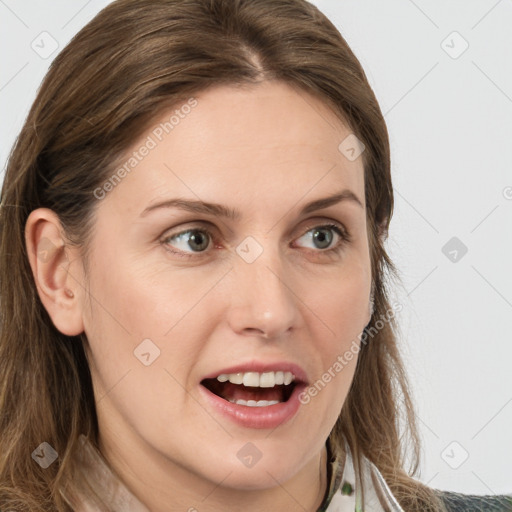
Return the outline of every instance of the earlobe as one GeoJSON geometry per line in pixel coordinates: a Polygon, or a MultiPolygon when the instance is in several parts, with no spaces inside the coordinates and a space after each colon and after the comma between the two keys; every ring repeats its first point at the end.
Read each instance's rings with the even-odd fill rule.
{"type": "Polygon", "coordinates": [[[44,306],[57,329],[65,335],[74,336],[83,332],[82,308],[79,299],[82,275],[78,271],[78,258],[70,257],[71,248],[67,245],[59,218],[51,209],[39,208],[30,213],[25,226],[25,239],[29,261],[39,296],[44,306]]]}

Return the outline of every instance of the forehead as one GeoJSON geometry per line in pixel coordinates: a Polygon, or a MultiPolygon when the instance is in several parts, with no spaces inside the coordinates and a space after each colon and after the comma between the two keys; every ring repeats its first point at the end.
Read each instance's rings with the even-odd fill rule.
{"type": "Polygon", "coordinates": [[[121,165],[131,159],[132,167],[127,166],[124,180],[110,195],[131,194],[137,204],[150,199],[179,194],[218,202],[219,198],[235,201],[247,193],[253,199],[273,201],[296,200],[310,192],[316,197],[346,187],[351,188],[364,201],[364,176],[362,158],[348,159],[340,148],[340,144],[352,135],[349,127],[342,122],[328,106],[316,97],[282,82],[267,82],[241,87],[229,85],[215,86],[199,93],[157,116],[143,135],[127,152],[121,165]]]}
{"type": "MultiPolygon", "coordinates": [[[[328,151],[328,155],[339,157],[338,146],[341,140],[350,134],[350,130],[325,103],[308,93],[281,81],[266,81],[261,83],[239,87],[231,85],[216,86],[196,95],[197,106],[180,122],[181,127],[176,126],[176,131],[188,140],[189,147],[200,149],[207,148],[212,149],[216,146],[234,151],[237,157],[243,157],[246,151],[273,153],[273,159],[277,154],[276,148],[285,154],[287,148],[305,152],[328,151]]],[[[164,114],[158,121],[163,122],[170,116],[164,114]]]]}

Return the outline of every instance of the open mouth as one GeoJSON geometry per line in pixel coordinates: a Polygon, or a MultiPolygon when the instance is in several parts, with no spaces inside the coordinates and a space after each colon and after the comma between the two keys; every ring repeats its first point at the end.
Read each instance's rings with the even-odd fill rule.
{"type": "Polygon", "coordinates": [[[262,373],[254,372],[248,372],[228,374],[221,374],[214,378],[203,379],[200,383],[211,392],[223,399],[234,404],[252,407],[265,407],[279,404],[288,401],[293,392],[297,383],[295,375],[293,373],[285,371],[274,371],[262,373]]]}

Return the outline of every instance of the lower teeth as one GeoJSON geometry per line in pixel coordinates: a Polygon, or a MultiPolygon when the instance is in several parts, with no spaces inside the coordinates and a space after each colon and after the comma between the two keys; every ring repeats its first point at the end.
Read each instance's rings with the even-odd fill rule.
{"type": "Polygon", "coordinates": [[[238,405],[242,405],[252,407],[262,407],[274,405],[282,402],[275,400],[268,401],[264,400],[254,401],[256,400],[248,400],[248,401],[241,399],[237,399],[239,400],[228,400],[232,403],[234,403],[238,405]]]}

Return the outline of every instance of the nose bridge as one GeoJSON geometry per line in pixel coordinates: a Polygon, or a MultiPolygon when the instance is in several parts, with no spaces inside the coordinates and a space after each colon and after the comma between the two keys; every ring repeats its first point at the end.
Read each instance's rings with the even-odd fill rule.
{"type": "Polygon", "coordinates": [[[237,247],[234,265],[234,278],[233,287],[231,291],[230,322],[234,330],[238,332],[258,330],[266,337],[276,337],[283,334],[295,325],[298,317],[297,300],[293,292],[292,276],[287,270],[287,265],[283,261],[278,245],[271,241],[271,237],[262,242],[256,241],[253,237],[248,237],[237,247]]]}

